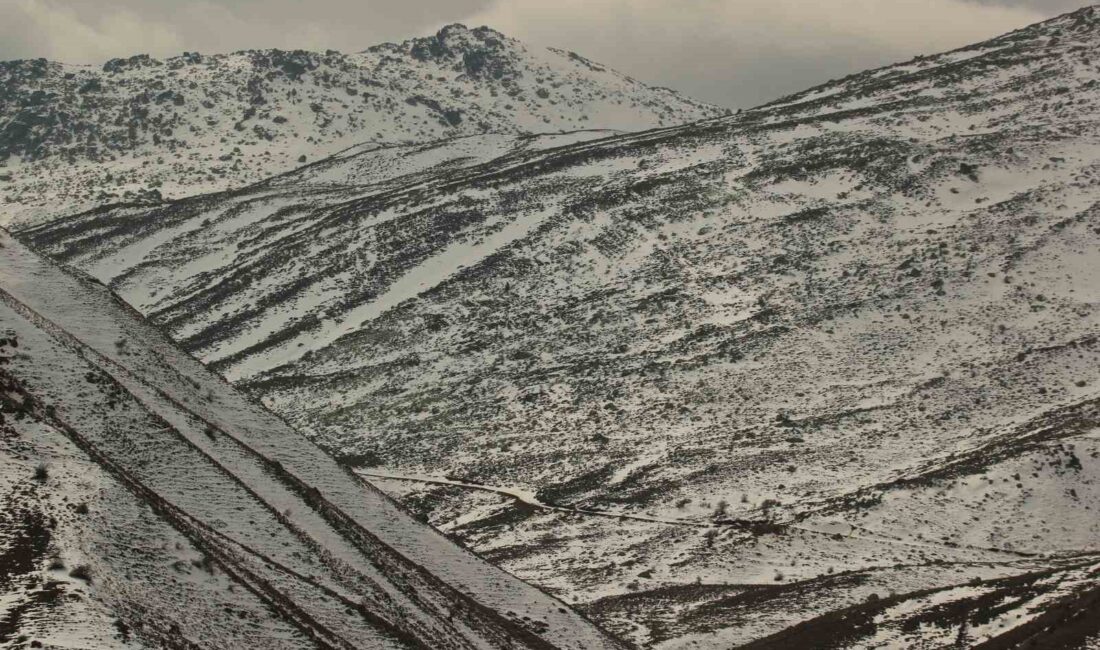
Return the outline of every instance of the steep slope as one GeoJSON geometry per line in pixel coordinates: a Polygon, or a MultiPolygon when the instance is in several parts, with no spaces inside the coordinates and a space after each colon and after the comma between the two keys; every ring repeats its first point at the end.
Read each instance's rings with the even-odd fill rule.
{"type": "MultiPolygon", "coordinates": [[[[1100,327],[1099,12],[1089,8],[970,47],[856,75],[741,114],[683,126],[573,143],[537,138],[502,144],[478,136],[421,147],[362,150],[243,190],[149,207],[125,206],[85,213],[19,233],[34,246],[105,281],[190,351],[454,537],[510,570],[585,607],[592,616],[644,645],[721,647],[813,637],[834,647],[929,641],[960,631],[996,645],[1094,602],[1100,487],[1100,327]],[[869,622],[853,631],[835,623],[858,614],[869,622]]],[[[1094,628],[1067,626],[1075,644],[1097,639],[1094,628]]]]}
{"type": "Polygon", "coordinates": [[[650,87],[570,52],[527,47],[492,30],[452,25],[430,37],[380,45],[359,53],[263,50],[221,55],[188,53],[162,61],[143,55],[109,61],[100,68],[33,60],[0,63],[0,224],[70,213],[107,202],[172,197],[242,186],[366,140],[389,144],[488,132],[521,133],[601,128],[631,130],[687,122],[722,113],[718,108],[689,100],[667,89],[650,87]]]}
{"type": "Polygon", "coordinates": [[[0,358],[3,497],[5,504],[0,524],[1,645],[20,648],[30,641],[71,647],[150,647],[485,648],[617,647],[615,643],[559,603],[460,549],[402,511],[265,410],[247,401],[144,323],[96,283],[65,274],[4,234],[0,236],[0,358]]]}

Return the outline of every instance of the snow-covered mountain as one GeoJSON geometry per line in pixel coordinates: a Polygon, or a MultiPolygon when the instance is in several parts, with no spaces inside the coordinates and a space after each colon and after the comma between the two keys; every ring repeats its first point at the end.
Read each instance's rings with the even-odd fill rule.
{"type": "Polygon", "coordinates": [[[263,50],[219,55],[188,53],[161,61],[143,55],[111,61],[99,67],[68,65],[39,59],[0,63],[0,224],[46,218],[106,203],[182,196],[245,185],[365,141],[392,144],[490,132],[521,133],[587,129],[634,130],[688,122],[722,113],[718,108],[688,99],[670,90],[651,87],[571,52],[530,47],[485,27],[474,29],[452,24],[430,37],[380,45],[358,53],[263,50]]]}
{"type": "Polygon", "coordinates": [[[632,134],[477,135],[418,145],[364,146],[244,189],[157,205],[107,207],[18,232],[32,246],[105,282],[191,352],[444,531],[488,559],[579,606],[607,628],[645,647],[1012,647],[1028,640],[1046,647],[1083,647],[1100,641],[1095,608],[1100,589],[1100,252],[1100,10],[1088,8],[974,46],[854,75],[740,114],[632,134]]]}
{"type": "Polygon", "coordinates": [[[620,646],[561,603],[464,551],[403,511],[266,410],[243,397],[178,348],[95,281],[67,274],[0,231],[0,530],[0,646],[7,648],[575,648],[616,648],[620,646]]]}

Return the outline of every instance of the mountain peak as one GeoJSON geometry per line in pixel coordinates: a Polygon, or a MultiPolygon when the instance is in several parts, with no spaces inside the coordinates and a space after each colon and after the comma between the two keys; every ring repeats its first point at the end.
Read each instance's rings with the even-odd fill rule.
{"type": "Polygon", "coordinates": [[[186,53],[162,60],[143,54],[109,60],[100,69],[38,60],[0,63],[0,166],[8,167],[0,177],[0,205],[9,207],[6,218],[32,219],[104,203],[158,195],[173,196],[240,186],[366,141],[395,144],[490,132],[533,133],[593,129],[635,130],[684,123],[721,114],[722,110],[645,84],[553,49],[528,48],[488,27],[445,26],[434,35],[376,46],[360,53],[269,49],[217,54],[186,53]]]}
{"type": "Polygon", "coordinates": [[[419,61],[442,65],[453,65],[454,69],[475,78],[483,76],[500,79],[522,73],[524,54],[524,48],[519,42],[485,26],[472,29],[460,23],[443,26],[435,35],[410,39],[391,47],[390,51],[403,53],[419,61]]]}

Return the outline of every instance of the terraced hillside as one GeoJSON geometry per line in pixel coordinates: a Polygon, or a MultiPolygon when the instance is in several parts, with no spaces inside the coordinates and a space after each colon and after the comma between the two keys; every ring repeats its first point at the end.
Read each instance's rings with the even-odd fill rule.
{"type": "Polygon", "coordinates": [[[1097,642],[1093,612],[1100,536],[1100,376],[1100,168],[1100,12],[1087,8],[971,47],[858,74],[739,114],[686,125],[598,139],[469,137],[420,146],[359,150],[247,188],[155,206],[120,206],[80,214],[18,233],[29,244],[102,280],[194,354],[441,529],[490,560],[576,604],[611,629],[646,647],[814,646],[845,647],[1043,643],[1082,648],[1097,642]]]}

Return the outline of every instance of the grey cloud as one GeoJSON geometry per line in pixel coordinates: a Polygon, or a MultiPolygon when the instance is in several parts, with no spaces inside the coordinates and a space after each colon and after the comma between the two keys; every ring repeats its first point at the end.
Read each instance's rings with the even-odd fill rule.
{"type": "Polygon", "coordinates": [[[859,70],[966,45],[1035,22],[1055,13],[1022,6],[979,4],[966,0],[708,0],[559,0],[544,2],[532,0],[497,0],[492,6],[476,15],[476,19],[528,41],[570,48],[648,81],[676,88],[701,99],[732,107],[748,107],[859,70]]]}
{"type": "Polygon", "coordinates": [[[488,0],[435,0],[431,2],[382,0],[111,0],[97,1],[33,0],[0,0],[4,21],[0,25],[0,59],[44,57],[78,63],[98,63],[107,58],[142,53],[164,56],[178,54],[184,50],[215,52],[274,47],[357,51],[386,40],[400,40],[429,31],[438,21],[456,21],[488,5],[488,0]]]}
{"type": "Polygon", "coordinates": [[[1072,11],[1089,4],[1083,0],[967,0],[973,3],[991,6],[1021,7],[1034,10],[1048,16],[1053,16],[1072,11]]]}
{"type": "Polygon", "coordinates": [[[0,24],[0,59],[42,57],[71,62],[97,63],[111,57],[142,53],[164,56],[187,51],[217,52],[264,47],[359,50],[382,41],[394,41],[431,32],[449,22],[483,23],[528,42],[574,50],[647,82],[668,86],[704,100],[732,107],[751,106],[850,72],[964,45],[1077,7],[1073,0],[697,0],[35,0],[0,0],[5,21],[0,24]]]}

